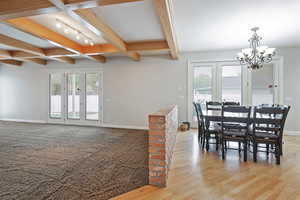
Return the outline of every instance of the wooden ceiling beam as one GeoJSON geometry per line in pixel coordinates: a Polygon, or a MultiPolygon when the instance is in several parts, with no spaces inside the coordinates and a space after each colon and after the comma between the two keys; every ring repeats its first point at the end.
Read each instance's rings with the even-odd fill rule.
{"type": "Polygon", "coordinates": [[[18,19],[13,19],[7,20],[8,23],[18,29],[20,29],[25,32],[29,33],[40,38],[50,41],[53,43],[57,44],[57,45],[67,49],[68,50],[73,51],[76,53],[81,53],[82,51],[81,45],[60,34],[59,34],[44,26],[40,24],[39,24],[32,20],[28,18],[16,18],[18,19]]]}
{"type": "Polygon", "coordinates": [[[42,65],[47,65],[47,60],[39,58],[23,58],[25,61],[30,62],[31,62],[42,65]]]}
{"type": "Polygon", "coordinates": [[[12,65],[17,66],[21,66],[22,65],[22,61],[12,60],[13,59],[9,59],[5,60],[0,60],[0,63],[12,65]]]}
{"type": "MultiPolygon", "coordinates": [[[[45,39],[56,45],[56,46],[64,48],[67,52],[73,52],[77,54],[82,54],[82,46],[79,44],[62,35],[57,33],[46,27],[40,24],[39,24],[32,20],[27,18],[19,18],[15,19],[7,20],[8,23],[15,27],[40,38],[45,39]]],[[[96,59],[87,55],[85,57],[92,60],[96,61],[100,61],[96,59]]],[[[48,55],[45,53],[48,57],[51,52],[48,52],[48,55]]],[[[106,60],[104,57],[101,61],[106,60]]],[[[56,50],[52,50],[52,52],[54,51],[56,50]]]]}
{"type": "Polygon", "coordinates": [[[60,47],[56,48],[52,48],[44,49],[44,51],[46,55],[46,56],[55,57],[59,57],[69,55],[74,55],[75,53],[62,48],[58,48],[60,47]]]}
{"type": "Polygon", "coordinates": [[[5,50],[0,50],[0,56],[7,57],[11,57],[11,53],[9,51],[5,50]]]}
{"type": "Polygon", "coordinates": [[[22,41],[12,38],[2,34],[0,34],[0,44],[1,44],[14,48],[30,53],[41,56],[43,56],[45,55],[42,49],[34,46],[28,43],[26,43],[22,41]]]}
{"type": "Polygon", "coordinates": [[[166,41],[162,40],[164,41],[147,41],[135,42],[127,43],[127,50],[130,51],[163,51],[170,50],[170,49],[166,41]]]}
{"type": "MultiPolygon", "coordinates": [[[[127,43],[128,52],[154,51],[166,51],[170,50],[166,41],[162,40],[163,41],[144,41],[127,43]]],[[[97,55],[111,53],[118,53],[121,51],[120,50],[111,44],[97,44],[99,45],[89,46],[91,45],[86,46],[82,46],[83,50],[83,54],[88,55],[97,55]]],[[[45,56],[53,58],[56,57],[63,57],[67,56],[76,55],[76,53],[67,50],[62,48],[46,48],[48,49],[43,49],[45,56]]],[[[2,55],[0,50],[0,53],[5,59],[9,53],[12,58],[41,58],[41,56],[37,56],[37,55],[21,51],[11,51],[3,50],[4,52],[2,55]]]]}
{"type": "Polygon", "coordinates": [[[73,58],[66,56],[62,56],[64,57],[52,57],[52,59],[62,62],[70,64],[75,64],[75,60],[73,58]]]}
{"type": "MultiPolygon", "coordinates": [[[[25,17],[44,14],[56,13],[62,11],[54,5],[50,1],[44,0],[36,0],[32,1],[24,0],[0,0],[0,20],[12,19],[14,18],[25,17]]],[[[91,8],[99,6],[103,6],[117,4],[135,2],[142,1],[144,0],[64,0],[63,2],[65,7],[69,10],[75,10],[81,8],[91,8]]]]}
{"type": "Polygon", "coordinates": [[[11,52],[11,57],[14,58],[38,58],[41,57],[34,54],[22,51],[11,51],[10,54],[11,52]]]}
{"type": "Polygon", "coordinates": [[[137,2],[141,2],[145,0],[102,0],[100,1],[99,1],[98,5],[100,6],[104,6],[116,4],[128,3],[137,2]]]}
{"type": "Polygon", "coordinates": [[[106,61],[106,57],[105,57],[101,55],[90,55],[89,57],[93,59],[98,62],[105,63],[106,61]]]}
{"type": "Polygon", "coordinates": [[[179,53],[176,35],[175,33],[173,19],[173,9],[172,0],[154,0],[154,4],[156,9],[157,14],[159,17],[162,27],[163,31],[167,41],[169,48],[170,46],[171,55],[172,59],[178,59],[179,55],[179,53]]]}
{"type": "Polygon", "coordinates": [[[127,45],[117,33],[113,31],[111,27],[105,23],[104,19],[98,16],[90,9],[80,9],[75,11],[75,13],[81,17],[84,20],[96,29],[100,31],[109,42],[110,42],[117,48],[122,52],[123,52],[128,56],[133,59],[133,60],[138,61],[140,60],[140,56],[138,53],[134,52],[127,52],[127,45]]]}

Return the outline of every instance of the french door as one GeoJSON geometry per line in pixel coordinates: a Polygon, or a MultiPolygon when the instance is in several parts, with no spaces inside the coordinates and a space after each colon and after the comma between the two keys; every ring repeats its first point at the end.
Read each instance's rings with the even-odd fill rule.
{"type": "Polygon", "coordinates": [[[76,124],[83,125],[100,125],[102,121],[102,72],[66,72],[62,73],[58,72],[59,73],[49,73],[49,122],[56,123],[76,124]]]}
{"type": "Polygon", "coordinates": [[[279,62],[274,61],[272,64],[265,65],[262,69],[255,71],[248,70],[246,66],[242,66],[235,62],[226,62],[200,62],[191,63],[189,67],[189,98],[188,111],[189,121],[192,121],[195,126],[196,114],[192,105],[192,102],[197,102],[201,103],[203,109],[205,110],[205,101],[217,101],[221,102],[228,101],[238,102],[242,105],[254,106],[261,104],[277,104],[281,103],[280,88],[282,89],[280,82],[280,76],[279,62]]]}

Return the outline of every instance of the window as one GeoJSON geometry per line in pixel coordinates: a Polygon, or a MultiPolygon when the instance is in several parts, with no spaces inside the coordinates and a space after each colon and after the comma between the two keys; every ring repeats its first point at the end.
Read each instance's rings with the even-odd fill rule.
{"type": "Polygon", "coordinates": [[[193,94],[194,102],[204,103],[207,101],[211,101],[212,99],[212,67],[205,67],[200,66],[202,67],[196,67],[194,68],[193,87],[193,94]]]}
{"type": "Polygon", "coordinates": [[[61,118],[62,110],[61,101],[62,103],[61,97],[62,99],[62,82],[61,84],[62,79],[62,75],[60,74],[51,74],[50,77],[50,118],[61,118]]]}
{"type": "Polygon", "coordinates": [[[273,73],[273,68],[272,64],[268,64],[270,65],[264,65],[264,67],[259,70],[255,71],[252,71],[252,105],[269,104],[273,104],[274,102],[274,87],[276,87],[274,83],[273,73]]]}
{"type": "Polygon", "coordinates": [[[242,84],[241,67],[239,66],[222,66],[222,100],[223,102],[227,101],[234,102],[239,102],[242,104],[241,99],[242,101],[242,84]]]}
{"type": "Polygon", "coordinates": [[[68,79],[68,119],[80,119],[80,95],[81,91],[80,86],[80,74],[78,73],[71,73],[67,75],[68,79]]]}
{"type": "Polygon", "coordinates": [[[98,73],[86,73],[86,119],[89,120],[98,120],[99,116],[99,84],[100,86],[99,79],[100,81],[98,73]]]}

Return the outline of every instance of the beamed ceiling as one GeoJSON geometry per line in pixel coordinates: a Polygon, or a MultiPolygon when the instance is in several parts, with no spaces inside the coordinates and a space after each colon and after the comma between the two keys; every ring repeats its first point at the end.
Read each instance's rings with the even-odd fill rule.
{"type": "Polygon", "coordinates": [[[113,55],[123,55],[134,61],[139,61],[143,59],[143,55],[154,55],[164,53],[170,54],[170,59],[177,59],[179,55],[177,41],[174,29],[173,18],[173,6],[171,0],[71,0],[36,0],[28,2],[27,0],[0,0],[0,63],[17,66],[21,66],[23,62],[32,62],[46,66],[48,60],[72,64],[76,63],[76,59],[87,59],[102,63],[109,62],[109,59],[113,59],[113,55]],[[64,31],[63,27],[57,27],[57,22],[71,30],[75,30],[80,32],[80,38],[73,33],[64,31]],[[142,19],[147,19],[147,24],[141,25],[136,22],[142,19]],[[88,45],[81,35],[89,39],[88,45]]]}

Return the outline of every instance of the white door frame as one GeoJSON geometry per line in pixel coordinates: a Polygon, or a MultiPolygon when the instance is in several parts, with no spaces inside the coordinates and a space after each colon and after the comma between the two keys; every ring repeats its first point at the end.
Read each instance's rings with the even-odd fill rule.
{"type": "MultiPolygon", "coordinates": [[[[217,78],[213,78],[213,82],[215,83],[217,87],[213,88],[213,96],[218,98],[213,100],[220,100],[221,89],[222,89],[220,81],[221,81],[220,77],[221,75],[220,70],[220,66],[231,64],[236,65],[240,65],[238,61],[231,59],[217,59],[213,60],[188,60],[187,77],[187,120],[192,123],[193,99],[193,92],[192,94],[193,86],[193,66],[198,65],[203,66],[214,65],[215,70],[217,70],[216,75],[217,78]]],[[[275,57],[272,62],[274,66],[274,80],[276,80],[275,84],[277,84],[277,92],[275,92],[275,97],[279,104],[283,104],[283,81],[284,73],[283,75],[284,69],[283,71],[284,63],[284,57],[275,57]]],[[[242,90],[247,92],[242,92],[242,100],[245,105],[249,105],[252,100],[251,91],[248,89],[251,88],[251,74],[244,66],[242,69],[242,81],[243,83],[242,90]]]]}
{"type": "Polygon", "coordinates": [[[47,123],[78,125],[82,125],[101,126],[103,123],[103,70],[98,68],[96,69],[92,68],[88,69],[79,68],[77,69],[52,69],[48,71],[48,100],[47,104],[48,106],[48,113],[47,111],[48,119],[47,123]],[[100,83],[98,101],[99,99],[98,111],[99,117],[98,115],[98,120],[89,120],[85,119],[86,111],[85,113],[86,105],[86,83],[85,85],[86,79],[86,73],[98,73],[99,75],[100,83]],[[67,73],[79,73],[81,77],[80,80],[80,86],[82,94],[80,96],[80,120],[76,119],[68,119],[67,116],[67,73]],[[62,74],[62,92],[61,96],[62,96],[61,102],[62,108],[61,107],[62,116],[60,119],[50,118],[50,97],[51,99],[50,90],[50,74],[54,73],[62,74]]]}

